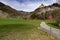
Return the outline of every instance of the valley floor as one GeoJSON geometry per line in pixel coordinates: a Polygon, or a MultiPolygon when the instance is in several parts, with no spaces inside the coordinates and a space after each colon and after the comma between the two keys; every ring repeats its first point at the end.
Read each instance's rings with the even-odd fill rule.
{"type": "MultiPolygon", "coordinates": [[[[11,18],[0,18],[0,40],[50,40],[50,34],[49,34],[46,32],[40,29],[37,28],[40,26],[41,20],[27,20],[21,19],[17,19],[13,18],[15,19],[11,18]]],[[[52,36],[51,40],[59,40],[57,38],[52,36]]]]}

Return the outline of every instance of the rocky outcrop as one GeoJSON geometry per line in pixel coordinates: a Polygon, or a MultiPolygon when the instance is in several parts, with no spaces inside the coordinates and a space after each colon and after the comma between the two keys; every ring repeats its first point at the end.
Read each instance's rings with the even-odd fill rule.
{"type": "MultiPolygon", "coordinates": [[[[56,10],[60,9],[60,4],[56,3],[53,4],[48,6],[41,6],[34,11],[33,14],[37,15],[39,19],[44,19],[48,18],[49,15],[52,15],[52,12],[56,10]]],[[[35,17],[35,19],[36,19],[36,18],[35,17]]]]}

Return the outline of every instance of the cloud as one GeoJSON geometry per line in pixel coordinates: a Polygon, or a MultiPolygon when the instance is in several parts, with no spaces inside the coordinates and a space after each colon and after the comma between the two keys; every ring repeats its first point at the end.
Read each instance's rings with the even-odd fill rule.
{"type": "Polygon", "coordinates": [[[60,4],[60,0],[56,0],[56,2],[60,4]]]}
{"type": "Polygon", "coordinates": [[[39,5],[39,3],[30,3],[24,2],[26,3],[21,3],[15,0],[2,0],[4,1],[1,0],[1,2],[2,2],[7,5],[8,5],[17,10],[21,10],[30,12],[31,11],[32,11],[38,7],[39,5]]]}
{"type": "Polygon", "coordinates": [[[2,2],[7,5],[8,5],[17,10],[21,10],[31,12],[29,11],[33,11],[40,6],[41,2],[42,3],[46,5],[52,4],[52,3],[56,1],[51,2],[53,1],[51,0],[0,0],[0,2],[2,2]]]}

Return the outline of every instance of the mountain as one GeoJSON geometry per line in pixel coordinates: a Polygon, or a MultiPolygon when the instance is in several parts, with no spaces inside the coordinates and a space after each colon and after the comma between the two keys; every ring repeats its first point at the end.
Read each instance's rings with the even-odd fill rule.
{"type": "Polygon", "coordinates": [[[50,5],[50,7],[55,6],[56,7],[60,7],[60,4],[56,3],[52,3],[54,4],[50,5]]]}
{"type": "Polygon", "coordinates": [[[16,18],[25,17],[30,14],[29,12],[19,11],[16,10],[7,5],[4,4],[0,2],[0,17],[1,17],[5,18],[3,17],[8,18],[16,18]]]}
{"type": "Polygon", "coordinates": [[[60,8],[60,4],[56,3],[51,4],[53,5],[46,6],[43,4],[40,5],[35,11],[31,12],[18,11],[12,8],[11,7],[0,2],[0,19],[1,17],[4,18],[18,18],[31,19],[47,19],[49,15],[53,15],[54,18],[55,13],[54,13],[57,9],[59,12],[60,8]]]}
{"type": "Polygon", "coordinates": [[[56,10],[60,9],[60,4],[56,3],[51,4],[53,5],[46,6],[43,4],[42,4],[35,10],[31,16],[32,19],[48,19],[48,16],[53,14],[51,13],[56,10]]]}
{"type": "Polygon", "coordinates": [[[43,4],[42,4],[33,12],[38,12],[38,14],[41,12],[49,11],[55,9],[60,8],[60,4],[56,3],[51,4],[53,5],[46,6],[43,4]]]}

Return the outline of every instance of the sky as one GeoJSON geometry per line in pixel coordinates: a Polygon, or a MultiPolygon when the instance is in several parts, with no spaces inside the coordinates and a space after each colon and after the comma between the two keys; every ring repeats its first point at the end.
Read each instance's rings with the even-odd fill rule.
{"type": "Polygon", "coordinates": [[[1,2],[17,10],[22,11],[30,12],[35,10],[37,8],[43,3],[45,5],[50,5],[56,2],[56,0],[0,0],[0,2],[1,2]]]}

